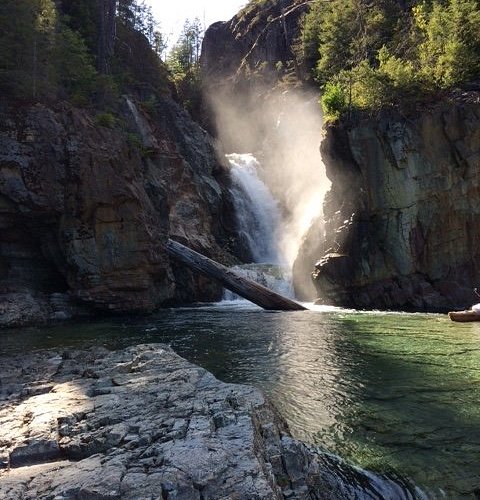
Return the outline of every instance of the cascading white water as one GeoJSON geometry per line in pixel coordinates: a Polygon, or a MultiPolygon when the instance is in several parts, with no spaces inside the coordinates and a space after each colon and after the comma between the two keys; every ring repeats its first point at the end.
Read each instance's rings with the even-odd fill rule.
{"type": "MultiPolygon", "coordinates": [[[[314,298],[315,292],[309,279],[306,259],[310,257],[308,248],[315,252],[314,233],[310,239],[311,245],[302,246],[311,226],[315,223],[319,252],[322,238],[321,221],[324,196],[330,186],[319,149],[323,136],[323,118],[316,93],[291,90],[274,90],[253,85],[244,91],[236,87],[233,93],[228,85],[221,91],[212,92],[207,98],[214,114],[219,140],[225,150],[262,151],[261,175],[263,192],[266,184],[281,208],[281,224],[266,224],[261,210],[257,223],[266,226],[266,232],[256,231],[257,237],[243,229],[240,235],[253,251],[255,260],[277,260],[291,268],[298,262],[295,287],[303,297],[314,298]],[[261,248],[266,242],[272,251],[264,252],[261,248]],[[271,259],[273,253],[277,258],[271,259]]],[[[263,195],[256,196],[249,184],[244,190],[254,202],[258,200],[263,203],[265,199],[263,195]]],[[[246,171],[240,171],[234,166],[232,176],[246,177],[246,171]]],[[[238,164],[240,157],[233,155],[230,160],[238,164]]],[[[245,210],[241,209],[237,201],[238,214],[245,214],[245,210]]]]}
{"type": "MultiPolygon", "coordinates": [[[[283,220],[279,205],[273,197],[269,189],[259,177],[260,164],[252,154],[228,154],[227,158],[230,164],[230,171],[232,183],[232,192],[239,236],[247,242],[255,263],[238,266],[232,268],[237,272],[285,296],[293,297],[293,288],[291,282],[291,273],[286,264],[279,246],[279,234],[283,220]]],[[[237,295],[225,289],[224,300],[230,301],[240,299],[237,295]]]]}
{"type": "MultiPolygon", "coordinates": [[[[290,271],[287,267],[283,266],[268,264],[246,264],[242,265],[234,266],[231,269],[247,278],[256,282],[288,298],[294,298],[294,294],[290,271]]],[[[223,301],[230,301],[243,300],[236,294],[224,288],[223,301]]]]}
{"type": "Polygon", "coordinates": [[[283,263],[278,244],[278,233],[282,218],[278,204],[267,187],[258,176],[259,164],[255,157],[250,154],[228,154],[227,158],[230,164],[230,170],[232,182],[232,191],[238,228],[240,237],[246,240],[251,251],[254,262],[259,263],[279,264],[283,263]]]}

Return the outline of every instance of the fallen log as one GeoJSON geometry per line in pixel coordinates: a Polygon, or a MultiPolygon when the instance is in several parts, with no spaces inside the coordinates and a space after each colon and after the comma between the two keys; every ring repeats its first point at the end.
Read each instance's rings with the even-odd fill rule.
{"type": "Polygon", "coordinates": [[[173,240],[168,240],[166,248],[170,256],[190,267],[194,271],[221,282],[224,287],[267,310],[286,310],[284,311],[307,310],[304,306],[273,291],[259,284],[252,280],[246,278],[223,265],[173,240]]]}

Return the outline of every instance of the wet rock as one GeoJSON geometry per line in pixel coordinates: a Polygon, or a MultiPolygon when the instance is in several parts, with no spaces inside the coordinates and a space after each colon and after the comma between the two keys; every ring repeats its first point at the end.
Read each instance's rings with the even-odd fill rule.
{"type": "Polygon", "coordinates": [[[19,367],[28,366],[30,371],[21,381],[25,387],[34,382],[53,386],[47,394],[31,395],[24,391],[0,407],[0,460],[9,457],[9,468],[0,468],[0,497],[7,500],[47,498],[80,499],[129,499],[136,500],[156,498],[207,499],[234,498],[242,499],[317,498],[379,498],[374,479],[383,487],[391,487],[389,482],[374,475],[367,476],[343,464],[341,469],[348,472],[348,484],[335,472],[340,462],[290,437],[286,425],[260,392],[252,387],[222,383],[204,370],[180,358],[167,346],[145,345],[114,352],[97,349],[70,352],[68,357],[78,365],[60,363],[54,373],[51,369],[52,353],[39,352],[29,355],[0,361],[0,379],[8,379],[19,367]],[[113,387],[117,392],[110,394],[97,394],[94,387],[113,387]],[[97,372],[98,378],[85,378],[80,375],[85,369],[97,372]],[[122,385],[108,383],[121,376],[122,385]],[[125,374],[124,367],[128,365],[136,368],[125,374]],[[363,495],[365,484],[372,490],[363,495]]]}

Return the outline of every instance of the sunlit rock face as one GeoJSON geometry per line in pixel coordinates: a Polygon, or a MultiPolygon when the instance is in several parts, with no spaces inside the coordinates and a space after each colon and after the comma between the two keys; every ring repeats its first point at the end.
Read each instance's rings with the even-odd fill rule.
{"type": "Polygon", "coordinates": [[[220,137],[226,152],[254,153],[263,148],[265,138],[276,125],[261,119],[253,127],[241,119],[241,115],[268,114],[268,109],[263,113],[262,106],[269,106],[276,98],[271,89],[281,85],[283,91],[292,85],[300,85],[300,80],[307,77],[308,73],[296,60],[292,45],[299,35],[302,16],[309,9],[309,2],[305,0],[281,0],[273,2],[251,2],[229,21],[213,23],[206,31],[202,44],[201,60],[202,84],[206,104],[203,119],[206,126],[215,136],[220,137]],[[225,125],[228,113],[235,114],[238,125],[232,132],[225,125]],[[237,108],[227,111],[224,107],[237,108]],[[219,122],[219,114],[224,116],[219,122]]]}
{"type": "Polygon", "coordinates": [[[266,3],[253,2],[245,7],[229,21],[215,23],[207,29],[202,46],[201,62],[204,78],[209,86],[223,86],[227,78],[230,85],[234,82],[242,88],[262,81],[267,84],[274,84],[278,77],[287,72],[295,70],[292,60],[292,50],[291,45],[298,37],[300,19],[308,10],[309,2],[305,0],[280,0],[266,3]]]}
{"type": "Polygon", "coordinates": [[[320,498],[326,500],[345,498],[377,499],[382,498],[411,499],[412,495],[401,482],[350,466],[336,456],[292,438],[285,422],[260,391],[250,386],[223,383],[209,373],[179,357],[167,345],[135,345],[123,350],[110,352],[103,348],[57,352],[51,350],[0,358],[0,375],[3,383],[0,389],[0,498],[7,500],[56,498],[121,499],[260,499],[264,500],[320,498]]]}
{"type": "Polygon", "coordinates": [[[123,126],[105,127],[87,112],[64,105],[51,108],[41,105],[1,110],[0,127],[0,325],[17,325],[73,316],[90,309],[115,312],[150,311],[167,302],[206,300],[222,296],[220,287],[195,277],[169,261],[164,248],[165,239],[172,237],[221,261],[229,261],[225,250],[229,233],[227,189],[222,187],[221,170],[209,135],[191,120],[188,114],[169,98],[158,99],[155,108],[146,113],[135,100],[125,101],[117,112],[122,118],[123,126]]]}
{"type": "MultiPolygon", "coordinates": [[[[472,288],[478,285],[480,253],[480,108],[477,96],[472,94],[406,118],[394,112],[385,113],[375,119],[364,119],[354,125],[339,124],[329,127],[321,149],[332,187],[325,200],[326,234],[324,255],[319,253],[313,276],[318,295],[328,303],[363,308],[389,308],[410,310],[439,311],[471,305],[475,300],[472,288]]],[[[305,245],[313,246],[323,240],[318,234],[311,234],[305,245]]]]}

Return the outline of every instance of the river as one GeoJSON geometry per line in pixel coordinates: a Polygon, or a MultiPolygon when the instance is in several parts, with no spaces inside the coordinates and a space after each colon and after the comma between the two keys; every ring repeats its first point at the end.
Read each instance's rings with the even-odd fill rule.
{"type": "Polygon", "coordinates": [[[223,381],[252,384],[265,391],[286,419],[294,436],[321,446],[355,464],[379,472],[393,472],[407,478],[435,498],[476,498],[480,489],[480,472],[478,468],[480,450],[480,324],[455,324],[442,315],[363,312],[321,307],[305,312],[266,312],[241,301],[209,306],[166,310],[146,318],[120,318],[101,321],[65,324],[53,327],[7,330],[0,332],[0,354],[7,354],[49,348],[101,345],[116,349],[133,344],[157,342],[168,343],[181,355],[211,371],[223,381]]]}

